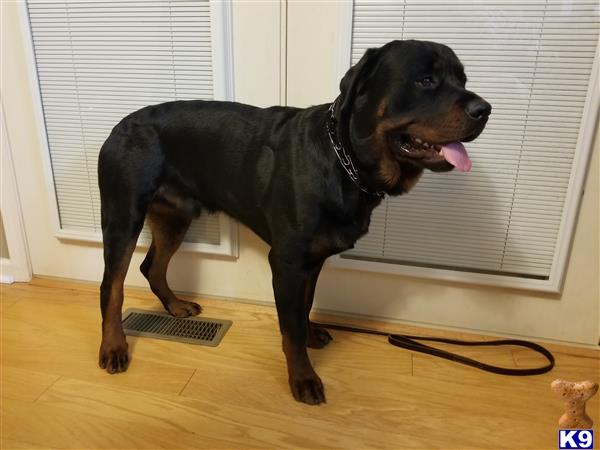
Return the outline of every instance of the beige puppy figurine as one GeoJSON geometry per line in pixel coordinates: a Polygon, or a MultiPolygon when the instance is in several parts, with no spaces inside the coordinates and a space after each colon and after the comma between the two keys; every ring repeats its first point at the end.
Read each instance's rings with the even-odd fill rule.
{"type": "Polygon", "coordinates": [[[585,410],[586,403],[598,390],[598,384],[591,381],[573,382],[557,379],[551,383],[551,389],[560,396],[567,408],[565,412],[560,418],[558,424],[561,429],[591,429],[593,424],[592,420],[587,414],[585,410]]]}

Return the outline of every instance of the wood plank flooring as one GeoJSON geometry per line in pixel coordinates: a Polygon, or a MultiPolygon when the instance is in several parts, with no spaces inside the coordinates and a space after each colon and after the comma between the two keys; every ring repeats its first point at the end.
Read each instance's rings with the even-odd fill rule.
{"type": "MultiPolygon", "coordinates": [[[[266,448],[355,449],[385,448],[394,449],[557,448],[557,421],[564,409],[548,387],[555,378],[599,380],[600,354],[593,350],[547,344],[557,358],[557,368],[549,374],[532,377],[507,377],[483,372],[454,363],[390,346],[384,338],[333,331],[334,341],[323,350],[309,350],[316,369],[325,384],[328,404],[315,407],[299,404],[291,398],[274,308],[227,300],[200,299],[205,316],[234,320],[232,327],[218,348],[128,337],[133,360],[127,373],[110,376],[96,366],[100,338],[98,288],[96,284],[37,278],[27,284],[1,285],[1,412],[0,449],[66,448],[77,449],[181,448],[234,449],[266,448]]],[[[540,363],[538,357],[523,349],[460,349],[460,353],[510,367],[525,367],[540,363]]],[[[336,320],[401,332],[478,339],[476,335],[338,318],[336,320]]],[[[148,290],[126,289],[126,307],[160,310],[161,306],[148,290]]],[[[598,394],[587,407],[597,426],[600,421],[598,394]]]]}

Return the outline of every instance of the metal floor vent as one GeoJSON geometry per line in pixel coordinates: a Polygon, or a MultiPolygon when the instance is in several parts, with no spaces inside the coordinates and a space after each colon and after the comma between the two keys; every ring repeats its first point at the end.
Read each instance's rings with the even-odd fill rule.
{"type": "Polygon", "coordinates": [[[165,312],[148,311],[137,309],[127,309],[124,314],[122,322],[125,334],[132,336],[140,336],[215,347],[219,344],[233,321],[207,318],[192,317],[188,318],[176,318],[165,312]]]}

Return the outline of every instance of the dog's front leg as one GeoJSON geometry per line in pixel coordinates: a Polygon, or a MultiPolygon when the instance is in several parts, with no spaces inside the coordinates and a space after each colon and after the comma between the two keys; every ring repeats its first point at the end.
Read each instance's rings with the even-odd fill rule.
{"type": "Polygon", "coordinates": [[[282,255],[273,250],[268,254],[273,277],[273,286],[282,340],[283,349],[287,363],[290,388],[295,399],[308,404],[319,404],[325,402],[324,388],[320,379],[314,370],[307,354],[307,336],[308,326],[304,298],[305,289],[311,267],[300,257],[296,257],[289,254],[282,255]]]}

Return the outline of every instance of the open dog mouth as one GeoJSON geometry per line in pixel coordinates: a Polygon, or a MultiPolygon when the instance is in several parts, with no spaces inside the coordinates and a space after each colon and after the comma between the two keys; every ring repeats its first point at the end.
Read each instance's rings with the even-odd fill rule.
{"type": "MultiPolygon", "coordinates": [[[[394,137],[394,142],[395,146],[398,150],[398,156],[422,162],[428,164],[433,164],[445,161],[452,165],[459,171],[466,172],[471,169],[472,163],[462,142],[458,141],[441,143],[433,143],[427,142],[417,137],[403,134],[394,137]]],[[[466,138],[465,142],[472,139],[466,138]]]]}

